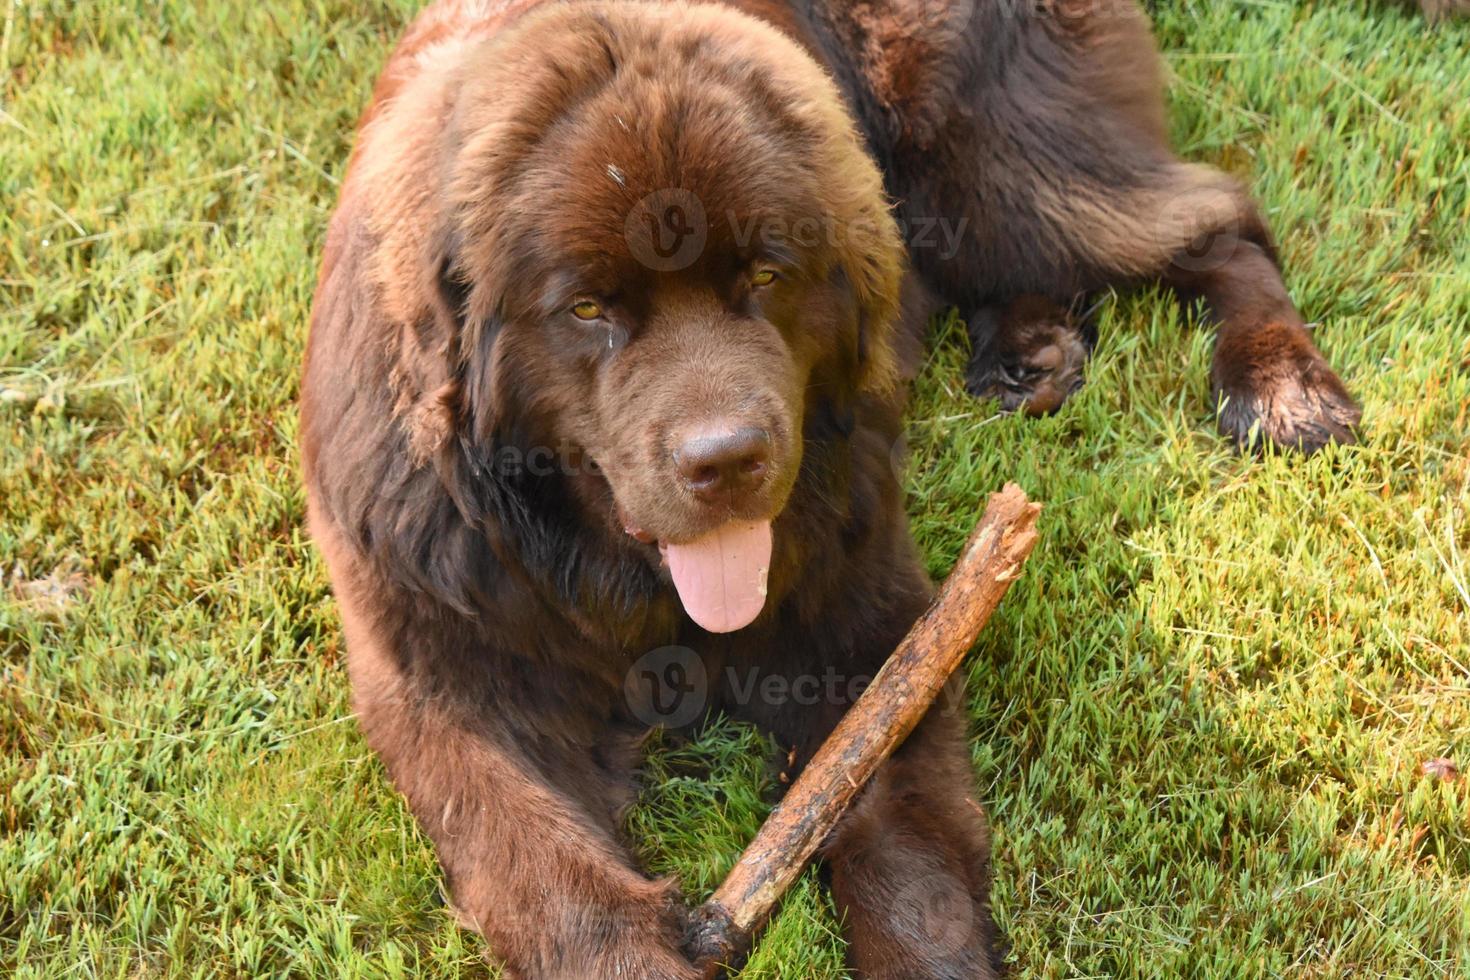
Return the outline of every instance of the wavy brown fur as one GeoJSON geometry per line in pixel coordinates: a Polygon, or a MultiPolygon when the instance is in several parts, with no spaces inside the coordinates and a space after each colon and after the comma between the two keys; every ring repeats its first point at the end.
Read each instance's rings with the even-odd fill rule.
{"type": "MultiPolygon", "coordinates": [[[[1229,434],[1310,448],[1350,436],[1357,409],[1312,344],[1281,282],[1268,232],[1242,189],[1224,174],[1179,162],[1164,143],[1157,60],[1143,15],[1124,2],[964,3],[955,0],[733,0],[725,4],[440,0],[415,21],[384,71],[368,109],[323,256],[304,383],[302,438],[312,531],[324,552],[343,615],[355,701],[365,733],[436,846],[458,909],[519,978],[689,978],[676,891],[643,875],[619,835],[619,816],[633,798],[638,743],[652,719],[624,685],[642,654],[673,645],[688,649],[707,679],[689,722],[718,707],[764,726],[805,759],[856,690],[841,683],[815,700],[753,695],[738,680],[869,676],[926,603],[930,588],[907,532],[897,471],[905,381],[914,373],[927,313],[945,303],[974,314],[972,384],[1000,379],[1014,405],[1054,411],[1079,379],[1087,344],[1071,336],[1078,296],[1158,278],[1207,301],[1222,325],[1213,376],[1229,434]],[[775,546],[764,613],[744,631],[711,636],[684,617],[652,541],[686,541],[729,519],[774,519],[775,546]],[[769,448],[768,474],[750,490],[713,504],[688,492],[675,467],[682,432],[715,421],[759,429],[769,448]],[[586,323],[569,310],[591,296],[599,315],[586,323]],[[917,232],[947,228],[947,248],[917,232]]],[[[988,832],[971,781],[960,685],[881,771],[824,851],[861,976],[917,980],[994,975],[998,946],[988,910],[988,832]]]]}

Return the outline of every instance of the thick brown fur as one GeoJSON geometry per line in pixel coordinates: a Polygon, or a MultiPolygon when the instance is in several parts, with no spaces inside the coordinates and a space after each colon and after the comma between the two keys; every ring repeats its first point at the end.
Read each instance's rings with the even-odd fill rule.
{"type": "MultiPolygon", "coordinates": [[[[440,0],[414,22],[384,71],[365,116],[323,257],[304,380],[302,438],[312,532],[324,552],[343,616],[356,709],[367,737],[436,846],[456,908],[517,978],[690,978],[677,889],[641,873],[621,835],[621,815],[634,797],[639,742],[652,723],[691,724],[716,709],[762,725],[805,760],[925,605],[931,590],[907,531],[897,470],[902,411],[928,313],[945,304],[972,314],[972,388],[1032,411],[1054,411],[1079,380],[1088,342],[1077,297],[1158,278],[1208,302],[1221,326],[1213,376],[1227,433],[1310,449],[1351,436],[1357,408],[1315,349],[1284,289],[1260,214],[1232,179],[1176,160],[1164,140],[1158,67],[1145,19],[1121,0],[1002,4],[941,0],[733,0],[725,4],[440,0]],[[748,628],[716,636],[689,621],[660,563],[659,542],[685,543],[730,520],[773,520],[774,547],[764,611],[748,628]],[[712,445],[710,432],[756,436],[740,482],[715,491],[690,477],[687,448],[712,445]]],[[[962,687],[957,683],[860,798],[823,850],[859,976],[911,980],[993,976],[1000,960],[989,914],[989,835],[970,780],[962,687]]]]}

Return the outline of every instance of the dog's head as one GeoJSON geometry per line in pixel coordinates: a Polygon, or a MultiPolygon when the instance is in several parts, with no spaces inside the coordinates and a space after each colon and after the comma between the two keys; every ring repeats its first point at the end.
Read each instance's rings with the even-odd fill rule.
{"type": "Polygon", "coordinates": [[[397,224],[377,211],[387,264],[378,275],[390,295],[412,261],[419,290],[402,315],[435,322],[418,334],[420,358],[442,356],[442,367],[406,386],[405,412],[422,452],[482,450],[513,441],[579,483],[581,500],[607,496],[603,520],[656,562],[659,546],[692,615],[713,629],[743,626],[745,612],[710,613],[688,578],[753,574],[801,468],[805,415],[822,400],[837,404],[894,384],[893,330],[905,253],[880,181],[832,82],[795,43],[751,18],[718,8],[629,4],[559,6],[529,16],[513,30],[458,53],[452,72],[418,111],[437,114],[402,132],[407,105],[365,134],[364,166],[387,170],[367,158],[428,137],[421,129],[436,126],[422,187],[400,186],[418,209],[397,224]]]}

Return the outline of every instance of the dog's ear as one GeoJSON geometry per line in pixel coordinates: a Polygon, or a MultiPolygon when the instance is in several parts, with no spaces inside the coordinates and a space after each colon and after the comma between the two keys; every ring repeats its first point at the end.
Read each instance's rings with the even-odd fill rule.
{"type": "Polygon", "coordinates": [[[421,461],[470,446],[492,447],[505,415],[506,385],[502,379],[501,346],[498,341],[503,319],[497,292],[491,285],[477,280],[461,259],[460,234],[451,228],[432,234],[423,266],[423,289],[428,313],[419,330],[420,353],[433,366],[422,374],[422,393],[412,426],[423,441],[414,448],[421,461]]]}
{"type": "Polygon", "coordinates": [[[865,393],[886,394],[900,382],[900,359],[896,348],[906,254],[897,226],[885,208],[866,208],[850,221],[850,232],[842,238],[838,260],[857,300],[856,348],[859,390],[865,393]]]}
{"type": "Polygon", "coordinates": [[[394,414],[406,433],[409,456],[416,465],[426,465],[452,444],[462,421],[464,376],[458,365],[463,342],[465,288],[455,277],[453,254],[443,236],[433,235],[410,280],[395,283],[397,293],[412,300],[401,304],[404,314],[399,320],[390,382],[394,397],[394,414]]]}
{"type": "Polygon", "coordinates": [[[462,263],[459,232],[444,227],[430,234],[426,244],[419,291],[425,311],[418,324],[416,357],[421,366],[413,380],[417,396],[402,418],[409,435],[410,453],[416,465],[433,467],[440,484],[466,522],[479,527],[494,508],[497,474],[495,462],[502,416],[503,385],[499,384],[498,337],[501,321],[495,310],[478,308],[487,301],[462,263]]]}
{"type": "Polygon", "coordinates": [[[833,92],[832,101],[818,103],[814,108],[829,136],[819,144],[813,168],[824,175],[817,192],[826,220],[833,223],[834,260],[853,289],[858,308],[857,345],[860,392],[887,393],[900,383],[899,358],[895,347],[908,259],[906,246],[889,204],[880,170],[866,151],[852,121],[842,109],[833,92]]]}
{"type": "Polygon", "coordinates": [[[494,120],[472,119],[467,127],[460,119],[461,88],[453,83],[454,73],[424,71],[394,96],[394,111],[382,113],[362,128],[351,174],[342,198],[361,213],[370,254],[364,259],[364,276],[371,289],[368,300],[385,322],[385,335],[378,343],[388,356],[394,419],[407,436],[408,454],[416,466],[427,465],[455,443],[467,424],[482,433],[492,430],[495,403],[490,365],[470,361],[491,359],[497,330],[493,312],[484,310],[485,297],[498,295],[496,271],[476,267],[466,241],[490,241],[491,237],[465,225],[465,195],[491,216],[498,213],[488,178],[474,181],[457,172],[466,132],[494,140],[494,120]],[[429,125],[426,120],[445,120],[448,125],[429,125]]]}

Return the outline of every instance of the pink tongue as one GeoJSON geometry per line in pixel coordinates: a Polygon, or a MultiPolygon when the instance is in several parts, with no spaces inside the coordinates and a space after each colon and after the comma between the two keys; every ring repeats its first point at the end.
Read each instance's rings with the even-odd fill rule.
{"type": "Polygon", "coordinates": [[[666,544],[663,550],[680,599],[688,615],[709,632],[724,633],[744,628],[758,616],[765,602],[772,544],[771,524],[767,522],[736,522],[725,525],[698,539],[681,545],[666,544]]]}

